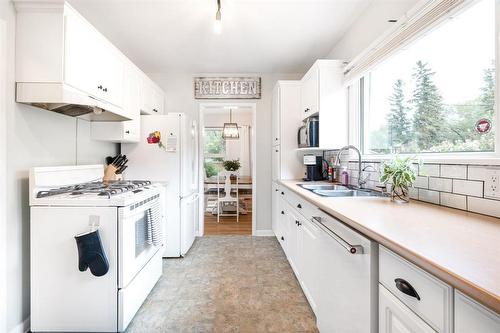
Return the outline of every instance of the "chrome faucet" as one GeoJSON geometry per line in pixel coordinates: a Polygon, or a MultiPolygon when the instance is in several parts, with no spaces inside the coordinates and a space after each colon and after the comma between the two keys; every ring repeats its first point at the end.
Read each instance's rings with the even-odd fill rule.
{"type": "Polygon", "coordinates": [[[336,162],[339,167],[340,165],[340,160],[341,154],[345,151],[353,150],[357,153],[358,157],[358,173],[359,171],[358,178],[358,186],[359,188],[363,188],[363,187],[366,182],[367,181],[363,179],[362,174],[362,167],[361,154],[359,150],[359,149],[352,145],[348,145],[343,147],[338,151],[336,158],[336,162]]]}

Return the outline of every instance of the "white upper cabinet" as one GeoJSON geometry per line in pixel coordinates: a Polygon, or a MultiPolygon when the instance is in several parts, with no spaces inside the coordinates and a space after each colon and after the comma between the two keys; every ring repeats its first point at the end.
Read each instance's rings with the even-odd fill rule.
{"type": "Polygon", "coordinates": [[[287,81],[278,81],[273,90],[272,103],[272,180],[289,179],[297,179],[303,177],[302,164],[296,150],[298,146],[297,139],[297,131],[302,122],[299,115],[300,105],[300,81],[292,80],[287,81]]]}
{"type": "Polygon", "coordinates": [[[160,114],[164,114],[164,93],[159,89],[155,83],[145,76],[142,81],[141,98],[141,114],[150,115],[160,114]]]}
{"type": "Polygon", "coordinates": [[[304,119],[311,116],[319,116],[320,127],[319,130],[319,144],[320,148],[329,149],[337,149],[346,145],[348,141],[347,131],[348,127],[347,118],[348,113],[347,106],[347,94],[343,82],[344,63],[340,60],[317,60],[301,80],[300,100],[300,118],[304,119]]]}
{"type": "MultiPolygon", "coordinates": [[[[64,0],[33,1],[27,0],[13,0],[17,10],[16,25],[16,80],[17,86],[16,101],[59,112],[63,105],[75,105],[89,108],[89,113],[67,114],[95,121],[118,121],[134,119],[138,109],[144,113],[159,114],[164,113],[164,92],[155,84],[82,16],[64,0]],[[131,80],[129,68],[135,68],[138,77],[131,80]],[[136,90],[138,95],[130,96],[131,90],[136,90]],[[136,102],[130,103],[132,97],[136,102]]],[[[128,127],[131,123],[127,123],[124,127],[128,127]]]]}
{"type": "Polygon", "coordinates": [[[317,62],[306,74],[301,81],[301,89],[300,93],[301,101],[301,105],[302,119],[304,119],[319,112],[319,65],[317,62]]]}

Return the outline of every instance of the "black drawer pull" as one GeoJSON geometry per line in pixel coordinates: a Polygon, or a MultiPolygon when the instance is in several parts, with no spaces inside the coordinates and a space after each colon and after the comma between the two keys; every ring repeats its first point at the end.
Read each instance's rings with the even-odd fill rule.
{"type": "Polygon", "coordinates": [[[302,207],[300,203],[299,205],[298,203],[297,208],[301,209],[302,207]]]}
{"type": "Polygon", "coordinates": [[[284,211],[281,211],[281,214],[284,215],[285,214],[284,211]]]}
{"type": "Polygon", "coordinates": [[[284,237],[282,236],[281,235],[281,240],[284,241],[284,237]]]}
{"type": "Polygon", "coordinates": [[[281,191],[281,195],[284,195],[286,193],[282,192],[281,191]]]}
{"type": "Polygon", "coordinates": [[[416,291],[411,285],[410,283],[409,283],[405,280],[400,278],[396,278],[395,281],[395,282],[397,289],[403,293],[412,297],[414,297],[418,300],[420,300],[420,297],[416,291]]]}

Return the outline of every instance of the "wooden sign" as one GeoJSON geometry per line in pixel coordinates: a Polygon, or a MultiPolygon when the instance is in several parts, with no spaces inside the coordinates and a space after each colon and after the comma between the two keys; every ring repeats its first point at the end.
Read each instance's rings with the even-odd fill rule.
{"type": "Polygon", "coordinates": [[[261,99],[261,77],[195,77],[194,81],[195,99],[261,99]]]}

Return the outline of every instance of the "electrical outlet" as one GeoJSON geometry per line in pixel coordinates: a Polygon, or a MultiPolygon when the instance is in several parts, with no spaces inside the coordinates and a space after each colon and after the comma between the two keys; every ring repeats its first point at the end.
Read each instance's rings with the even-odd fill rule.
{"type": "Polygon", "coordinates": [[[500,170],[496,169],[487,169],[487,174],[484,185],[484,196],[487,197],[496,199],[500,199],[500,170]]]}

